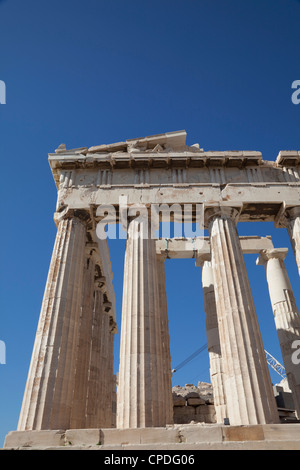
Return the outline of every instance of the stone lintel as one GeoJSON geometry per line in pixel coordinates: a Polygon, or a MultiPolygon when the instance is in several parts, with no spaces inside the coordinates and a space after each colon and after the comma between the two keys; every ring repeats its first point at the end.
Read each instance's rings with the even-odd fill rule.
{"type": "MultiPolygon", "coordinates": [[[[173,238],[171,239],[163,238],[156,241],[156,251],[157,255],[163,256],[174,259],[187,258],[196,258],[196,264],[201,262],[201,258],[204,261],[210,259],[210,248],[209,237],[196,237],[195,239],[191,238],[173,238]]],[[[274,247],[270,236],[263,237],[257,236],[240,236],[241,245],[244,254],[252,254],[259,253],[263,250],[272,250],[274,247]]]]}
{"type": "MultiPolygon", "coordinates": [[[[167,204],[171,210],[173,205],[180,205],[184,214],[186,204],[193,205],[192,219],[197,222],[197,206],[204,204],[208,199],[212,204],[219,205],[225,202],[231,206],[242,203],[243,207],[239,215],[239,222],[256,221],[268,221],[273,222],[278,214],[282,205],[282,200],[287,201],[290,208],[295,206],[294,202],[300,194],[300,187],[281,184],[254,187],[250,184],[227,184],[220,194],[220,187],[212,184],[192,184],[187,187],[174,189],[171,185],[161,186],[157,185],[138,188],[129,185],[121,186],[111,186],[110,190],[92,187],[88,188],[71,188],[59,190],[57,204],[58,210],[67,206],[71,209],[78,209],[90,211],[93,207],[95,211],[94,217],[96,224],[101,218],[96,216],[96,211],[99,206],[99,212],[105,206],[109,205],[113,213],[112,222],[119,221],[119,211],[122,206],[121,199],[126,200],[127,208],[132,205],[141,204],[152,207],[154,204],[158,205],[167,204]]],[[[171,220],[174,214],[170,212],[171,220]]]]}

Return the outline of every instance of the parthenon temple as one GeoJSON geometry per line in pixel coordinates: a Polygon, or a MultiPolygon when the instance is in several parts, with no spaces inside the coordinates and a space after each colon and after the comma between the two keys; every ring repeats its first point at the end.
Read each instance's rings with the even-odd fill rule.
{"type": "MultiPolygon", "coordinates": [[[[213,390],[216,421],[202,438],[202,446],[212,433],[220,433],[220,442],[234,441],[232,429],[243,429],[245,440],[269,441],[300,442],[300,423],[281,425],[244,258],[244,253],[257,253],[257,264],[264,268],[287,380],[293,396],[296,416],[300,421],[300,365],[293,358],[294,346],[300,347],[300,317],[284,260],[288,250],[292,251],[300,274],[300,151],[280,151],[274,161],[265,161],[260,151],[206,151],[197,144],[186,145],[186,131],[176,131],[117,143],[70,149],[63,144],[47,157],[57,189],[57,200],[54,219],[57,229],[17,430],[7,434],[5,447],[39,446],[61,446],[71,442],[84,440],[95,431],[94,445],[134,443],[138,432],[140,444],[151,435],[151,442],[165,442],[177,428],[173,419],[172,376],[165,276],[165,258],[193,258],[201,271],[211,382],[213,390]],[[109,229],[121,225],[126,238],[121,324],[117,325],[113,276],[107,239],[99,236],[105,220],[109,229]],[[165,239],[152,236],[164,219],[164,209],[169,207],[167,214],[174,222],[181,210],[187,221],[202,230],[200,236],[170,239],[167,251],[165,239]],[[271,236],[239,236],[239,222],[260,222],[274,222],[274,228],[288,230],[290,247],[274,246],[271,236]],[[117,378],[114,374],[114,336],[120,331],[120,354],[117,378]]],[[[198,437],[191,441],[192,431],[181,431],[186,443],[197,444],[201,434],[198,427],[198,437]]]]}

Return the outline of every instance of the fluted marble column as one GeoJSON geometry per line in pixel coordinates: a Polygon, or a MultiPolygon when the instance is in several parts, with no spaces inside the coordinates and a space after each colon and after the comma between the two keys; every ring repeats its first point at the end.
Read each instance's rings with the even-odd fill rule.
{"type": "Polygon", "coordinates": [[[288,250],[287,248],[281,249],[265,250],[261,253],[256,264],[263,264],[265,268],[272,307],[285,369],[289,386],[292,392],[296,411],[298,418],[300,418],[300,365],[293,362],[292,358],[294,350],[292,346],[295,340],[300,340],[300,317],[293,292],[284,261],[288,250]]]}
{"type": "Polygon", "coordinates": [[[91,345],[93,322],[94,294],[95,257],[95,253],[87,245],[86,250],[87,255],[85,260],[82,301],[80,312],[78,342],[76,354],[76,363],[75,382],[72,407],[71,413],[70,428],[80,429],[88,427],[86,421],[87,388],[89,372],[89,367],[91,351],[91,345]]]}
{"type": "Polygon", "coordinates": [[[201,259],[197,262],[202,266],[202,284],[203,290],[204,308],[206,315],[206,323],[207,345],[209,354],[210,370],[211,383],[212,383],[217,423],[224,423],[224,419],[227,415],[225,396],[223,381],[223,371],[220,342],[215,296],[213,274],[212,264],[210,260],[201,259]]]}
{"type": "Polygon", "coordinates": [[[120,364],[118,380],[117,405],[117,428],[133,428],[159,426],[165,425],[165,414],[163,408],[163,366],[161,336],[161,320],[158,299],[158,287],[155,240],[147,237],[147,232],[151,233],[146,223],[140,223],[135,219],[129,222],[125,259],[120,354],[120,364]]]}
{"type": "Polygon", "coordinates": [[[102,388],[102,397],[99,397],[100,401],[98,406],[102,408],[101,413],[101,427],[112,427],[112,413],[113,391],[113,341],[115,324],[109,313],[109,310],[104,309],[104,313],[102,316],[101,334],[103,339],[101,347],[101,366],[102,388]]]}
{"type": "Polygon", "coordinates": [[[296,262],[300,276],[300,205],[286,210],[287,223],[287,227],[291,243],[294,253],[296,262]]]}
{"type": "Polygon", "coordinates": [[[278,414],[267,364],[244,260],[236,225],[238,210],[229,207],[209,208],[206,213],[210,237],[212,266],[214,281],[222,360],[227,411],[229,420],[231,425],[261,424],[278,422],[278,414]]]}
{"type": "Polygon", "coordinates": [[[25,392],[17,430],[65,429],[70,426],[70,417],[75,377],[75,363],[79,321],[82,293],[86,236],[86,228],[84,220],[80,217],[67,216],[58,222],[58,228],[44,295],[25,392]]]}
{"type": "Polygon", "coordinates": [[[104,402],[104,398],[105,381],[106,377],[105,370],[106,366],[103,362],[103,352],[106,342],[105,340],[106,332],[103,327],[104,325],[104,317],[105,315],[103,303],[103,293],[99,287],[99,283],[95,282],[93,320],[93,325],[91,343],[91,355],[90,359],[87,398],[87,422],[86,427],[89,428],[105,427],[105,407],[110,405],[104,402]]]}
{"type": "Polygon", "coordinates": [[[166,415],[165,419],[167,424],[173,424],[173,410],[172,387],[171,357],[170,352],[170,343],[169,328],[167,304],[165,273],[165,257],[162,255],[157,255],[157,268],[158,278],[159,300],[159,305],[161,320],[162,346],[163,376],[164,386],[161,392],[164,397],[164,405],[163,407],[166,415]]]}
{"type": "Polygon", "coordinates": [[[113,353],[114,335],[117,330],[116,325],[110,314],[111,309],[105,297],[103,282],[96,278],[94,285],[94,303],[92,323],[92,332],[90,340],[90,358],[88,368],[87,393],[86,406],[86,428],[108,428],[112,427],[113,419],[112,413],[113,399],[113,384],[114,380],[113,371],[113,353]]]}

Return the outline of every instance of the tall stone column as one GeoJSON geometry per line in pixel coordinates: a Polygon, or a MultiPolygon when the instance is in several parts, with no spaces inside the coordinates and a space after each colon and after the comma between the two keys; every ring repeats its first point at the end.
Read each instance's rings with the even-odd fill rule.
{"type": "Polygon", "coordinates": [[[256,264],[264,265],[266,273],[271,302],[277,331],[281,349],[283,360],[289,386],[292,392],[296,411],[298,417],[300,420],[300,368],[299,364],[293,362],[293,354],[294,350],[292,345],[295,340],[300,340],[300,318],[299,313],[284,261],[288,250],[286,247],[282,249],[265,250],[261,253],[256,264]]]}
{"type": "Polygon", "coordinates": [[[228,207],[221,207],[207,209],[206,215],[210,237],[211,255],[215,292],[224,379],[224,385],[228,418],[231,425],[261,424],[278,422],[278,414],[256,314],[239,238],[236,227],[238,213],[236,209],[228,207]]]}
{"type": "Polygon", "coordinates": [[[125,260],[120,353],[120,364],[118,380],[117,405],[117,428],[132,428],[161,426],[165,425],[165,414],[163,408],[163,366],[161,336],[161,320],[158,299],[158,287],[155,240],[147,237],[147,233],[151,233],[146,222],[140,224],[136,218],[129,222],[125,260]]]}
{"type": "Polygon", "coordinates": [[[173,424],[173,410],[172,387],[171,357],[170,352],[170,345],[169,326],[167,304],[165,273],[165,259],[164,255],[157,255],[157,264],[159,299],[159,305],[161,320],[161,332],[162,336],[161,341],[162,347],[163,377],[164,385],[161,392],[164,397],[164,403],[163,407],[166,415],[166,424],[173,424]]]}
{"type": "Polygon", "coordinates": [[[102,391],[102,397],[99,396],[99,402],[98,406],[102,408],[101,413],[101,427],[111,427],[113,421],[112,414],[113,392],[113,341],[115,326],[115,324],[110,314],[110,308],[105,306],[107,302],[104,302],[104,313],[102,316],[102,326],[101,324],[103,342],[102,342],[100,355],[101,363],[102,391]]]}
{"type": "Polygon", "coordinates": [[[296,262],[300,276],[300,205],[286,210],[287,223],[287,227],[291,243],[294,253],[296,262]]]}
{"type": "Polygon", "coordinates": [[[72,407],[71,413],[70,428],[81,429],[88,427],[86,423],[87,386],[88,382],[91,348],[91,344],[93,324],[94,294],[95,257],[95,253],[88,245],[86,248],[86,256],[84,269],[83,290],[78,329],[79,329],[78,338],[78,342],[76,354],[76,363],[75,382],[72,407]]]}
{"type": "Polygon", "coordinates": [[[209,353],[210,371],[211,382],[213,387],[214,403],[216,414],[217,423],[224,423],[224,419],[227,415],[225,396],[223,381],[223,371],[220,342],[218,322],[216,306],[214,285],[212,263],[208,260],[198,258],[198,264],[200,264],[202,268],[202,284],[203,290],[204,308],[206,315],[207,348],[209,353]]]}
{"type": "Polygon", "coordinates": [[[114,335],[117,330],[116,325],[110,314],[111,308],[105,297],[103,278],[96,278],[93,285],[94,289],[94,303],[92,323],[92,332],[90,340],[90,357],[88,367],[87,394],[86,405],[86,428],[108,428],[112,427],[113,419],[113,412],[112,408],[113,404],[113,384],[114,380],[113,371],[113,353],[114,335]]]}
{"type": "Polygon", "coordinates": [[[109,324],[108,347],[108,351],[107,372],[108,376],[107,385],[107,401],[109,405],[107,408],[106,421],[106,427],[116,427],[116,382],[115,377],[113,373],[114,361],[114,336],[118,331],[116,322],[113,320],[112,316],[109,316],[109,324]]]}
{"type": "Polygon", "coordinates": [[[95,281],[93,320],[93,325],[91,343],[91,352],[89,368],[89,372],[87,398],[87,414],[86,418],[87,422],[86,427],[89,428],[105,427],[105,407],[109,405],[104,400],[104,392],[106,375],[105,370],[106,366],[103,362],[103,350],[106,344],[106,332],[104,328],[104,319],[105,313],[103,303],[103,293],[99,287],[99,283],[95,281]]]}
{"type": "Polygon", "coordinates": [[[17,430],[65,429],[70,426],[70,417],[75,379],[75,363],[82,292],[84,267],[86,235],[86,227],[83,214],[77,211],[76,216],[69,213],[63,218],[57,220],[58,228],[43,300],[25,392],[17,430]]]}

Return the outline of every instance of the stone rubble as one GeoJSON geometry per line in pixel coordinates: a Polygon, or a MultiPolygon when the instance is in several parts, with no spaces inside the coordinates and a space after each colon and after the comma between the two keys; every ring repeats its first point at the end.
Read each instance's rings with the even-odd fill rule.
{"type": "Polygon", "coordinates": [[[216,423],[216,414],[215,410],[212,386],[210,383],[202,382],[198,382],[198,386],[191,384],[187,384],[183,387],[177,385],[172,388],[172,392],[174,416],[174,423],[177,424],[202,423],[216,423]]]}

